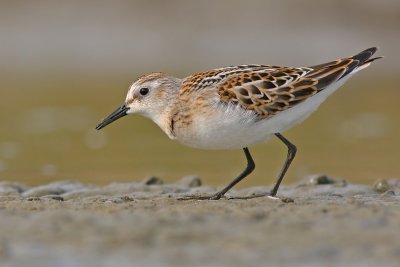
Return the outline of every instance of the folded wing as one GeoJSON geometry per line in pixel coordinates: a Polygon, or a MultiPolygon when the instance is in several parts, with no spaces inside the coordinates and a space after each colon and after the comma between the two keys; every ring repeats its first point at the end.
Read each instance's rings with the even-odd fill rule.
{"type": "Polygon", "coordinates": [[[306,100],[351,73],[368,66],[372,61],[379,58],[370,58],[378,50],[375,48],[370,48],[352,57],[345,58],[316,66],[295,68],[291,67],[283,67],[259,65],[245,65],[215,70],[217,72],[213,75],[208,75],[208,81],[203,78],[198,80],[196,84],[203,84],[199,88],[207,86],[215,86],[223,102],[237,104],[248,110],[254,111],[260,119],[271,117],[277,113],[292,107],[306,100]]]}

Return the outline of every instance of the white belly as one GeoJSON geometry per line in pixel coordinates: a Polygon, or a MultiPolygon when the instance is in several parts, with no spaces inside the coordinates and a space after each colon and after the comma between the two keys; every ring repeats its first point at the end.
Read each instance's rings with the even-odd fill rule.
{"type": "Polygon", "coordinates": [[[315,111],[324,100],[344,83],[350,77],[346,77],[301,103],[278,114],[270,118],[262,120],[256,120],[255,115],[250,111],[244,110],[238,106],[232,105],[220,105],[215,108],[214,116],[210,117],[203,117],[199,115],[195,117],[191,129],[187,133],[181,132],[177,137],[178,141],[188,146],[207,149],[234,149],[246,147],[265,141],[276,133],[280,133],[292,127],[306,119],[313,111],[315,111]]]}

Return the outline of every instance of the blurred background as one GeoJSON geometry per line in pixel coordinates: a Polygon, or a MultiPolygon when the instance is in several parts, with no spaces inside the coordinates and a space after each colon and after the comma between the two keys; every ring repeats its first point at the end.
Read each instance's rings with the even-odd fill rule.
{"type": "MultiPolygon", "coordinates": [[[[120,105],[131,82],[144,72],[163,71],[182,78],[194,72],[236,64],[260,64],[304,66],[313,65],[353,54],[372,46],[380,46],[378,54],[386,57],[355,76],[342,88],[333,95],[304,123],[288,131],[285,135],[298,146],[299,151],[284,183],[294,182],[309,174],[322,173],[360,183],[369,183],[379,178],[400,178],[400,104],[400,89],[397,83],[400,72],[400,0],[275,1],[269,0],[232,1],[228,0],[212,1],[133,1],[129,0],[55,1],[45,0],[17,1],[0,1],[0,180],[13,180],[27,183],[32,185],[61,179],[77,179],[81,181],[100,184],[142,179],[146,176],[155,175],[171,182],[185,175],[200,175],[208,185],[225,185],[246,166],[243,151],[212,151],[191,149],[169,140],[161,130],[149,120],[136,116],[126,117],[99,132],[93,129],[99,121],[120,105]]],[[[240,186],[267,185],[272,183],[286,156],[286,147],[275,139],[251,148],[257,165],[255,172],[240,186]]]]}

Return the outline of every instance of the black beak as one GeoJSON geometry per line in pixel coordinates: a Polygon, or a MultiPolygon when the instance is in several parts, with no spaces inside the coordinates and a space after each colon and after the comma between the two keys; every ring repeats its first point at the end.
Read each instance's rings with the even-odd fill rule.
{"type": "Polygon", "coordinates": [[[103,128],[114,121],[126,115],[127,115],[127,111],[131,108],[128,107],[124,104],[123,104],[113,112],[107,117],[100,122],[96,127],[97,130],[99,130],[103,128]]]}

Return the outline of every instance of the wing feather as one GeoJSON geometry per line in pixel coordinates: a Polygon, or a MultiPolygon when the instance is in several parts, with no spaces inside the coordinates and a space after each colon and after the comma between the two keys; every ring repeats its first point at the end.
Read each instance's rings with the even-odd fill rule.
{"type": "Polygon", "coordinates": [[[238,105],[245,109],[254,111],[259,119],[268,118],[282,111],[301,103],[359,68],[364,67],[377,58],[370,58],[376,52],[376,48],[369,48],[352,57],[345,58],[314,66],[297,68],[291,67],[283,67],[263,65],[244,65],[227,67],[204,72],[197,73],[186,78],[183,82],[182,88],[183,92],[213,88],[217,90],[222,102],[238,105]]]}

